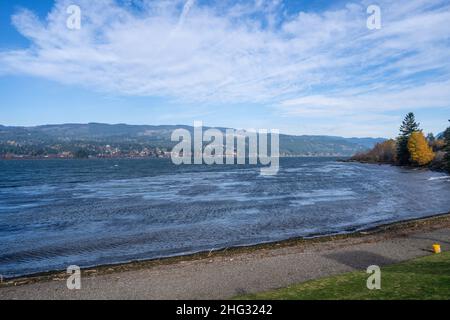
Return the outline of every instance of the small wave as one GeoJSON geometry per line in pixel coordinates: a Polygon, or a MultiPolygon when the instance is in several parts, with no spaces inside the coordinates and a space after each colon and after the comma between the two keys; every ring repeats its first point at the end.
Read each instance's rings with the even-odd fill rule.
{"type": "Polygon", "coordinates": [[[450,180],[450,176],[443,176],[441,177],[432,177],[427,180],[429,181],[444,180],[450,180]]]}

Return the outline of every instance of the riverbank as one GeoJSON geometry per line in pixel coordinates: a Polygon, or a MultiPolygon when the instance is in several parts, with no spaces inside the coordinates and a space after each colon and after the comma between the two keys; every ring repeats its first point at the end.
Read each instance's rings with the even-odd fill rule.
{"type": "Polygon", "coordinates": [[[387,225],[357,233],[311,239],[295,239],[250,247],[228,249],[215,252],[207,252],[188,256],[87,269],[82,271],[82,291],[69,291],[66,287],[67,274],[60,271],[4,281],[0,286],[0,299],[167,299],[223,299],[247,293],[255,293],[282,287],[310,280],[356,270],[362,270],[373,264],[383,266],[430,254],[432,243],[437,242],[442,244],[444,250],[450,249],[450,213],[438,216],[387,225]]]}
{"type": "Polygon", "coordinates": [[[444,174],[450,175],[450,171],[448,171],[445,167],[443,163],[432,163],[426,166],[421,166],[423,167],[418,166],[404,165],[399,165],[393,162],[381,162],[365,160],[358,160],[350,158],[351,159],[342,159],[338,160],[339,162],[348,163],[355,163],[372,165],[385,166],[390,166],[408,169],[413,170],[421,169],[422,170],[428,170],[441,173],[446,173],[444,174]]]}
{"type": "MultiPolygon", "coordinates": [[[[0,161],[37,161],[60,160],[62,161],[67,160],[150,160],[158,159],[165,160],[171,160],[171,154],[163,156],[121,156],[107,157],[93,156],[85,158],[53,156],[49,157],[34,157],[30,156],[16,157],[5,157],[4,155],[0,155],[0,161]]],[[[279,156],[280,159],[299,158],[321,158],[338,159],[342,159],[342,162],[346,162],[346,159],[350,158],[350,155],[344,155],[340,154],[332,155],[311,155],[293,154],[291,155],[283,154],[279,156]]]]}

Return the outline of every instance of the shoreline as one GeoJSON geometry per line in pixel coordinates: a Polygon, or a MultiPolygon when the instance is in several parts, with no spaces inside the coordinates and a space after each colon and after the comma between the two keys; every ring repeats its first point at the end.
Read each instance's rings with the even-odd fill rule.
{"type": "MultiPolygon", "coordinates": [[[[123,156],[125,157],[100,157],[78,158],[69,158],[51,157],[47,158],[43,157],[39,157],[33,158],[34,157],[12,158],[8,158],[0,157],[0,161],[42,161],[57,160],[61,161],[72,160],[145,160],[154,159],[169,160],[172,158],[170,157],[129,157],[123,156]]],[[[346,155],[310,155],[312,156],[306,155],[280,155],[279,158],[328,158],[337,159],[341,162],[352,162],[345,159],[351,157],[350,155],[344,156],[346,155]]]]}
{"type": "Polygon", "coordinates": [[[450,175],[450,172],[444,168],[431,165],[422,166],[402,165],[397,164],[392,162],[385,162],[367,161],[351,159],[350,157],[350,159],[338,160],[339,162],[348,163],[353,163],[364,164],[382,166],[388,166],[395,167],[412,170],[418,169],[421,170],[425,170],[435,172],[446,173],[444,174],[450,175]]]}
{"type": "MultiPolygon", "coordinates": [[[[357,231],[332,235],[320,235],[308,237],[298,237],[274,242],[264,243],[247,246],[240,246],[210,251],[204,251],[192,254],[156,259],[152,259],[105,265],[82,268],[82,273],[84,277],[92,277],[106,275],[112,275],[125,272],[142,270],[160,266],[167,266],[187,262],[201,261],[216,258],[228,258],[240,255],[262,252],[269,250],[297,247],[305,249],[314,245],[327,243],[334,244],[337,242],[346,242],[369,243],[397,237],[404,237],[415,232],[426,232],[450,227],[450,212],[422,218],[405,220],[403,221],[390,223],[357,231]]],[[[54,271],[32,274],[25,276],[6,278],[0,284],[0,289],[3,288],[28,285],[32,284],[64,280],[67,276],[66,271],[55,270],[54,271]]]]}

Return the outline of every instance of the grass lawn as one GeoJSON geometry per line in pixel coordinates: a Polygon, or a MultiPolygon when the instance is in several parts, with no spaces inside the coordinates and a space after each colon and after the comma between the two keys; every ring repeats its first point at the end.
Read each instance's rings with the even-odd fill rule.
{"type": "Polygon", "coordinates": [[[381,290],[368,290],[366,284],[369,275],[364,272],[355,272],[327,278],[311,281],[281,289],[258,294],[237,297],[236,299],[253,300],[335,300],[406,299],[450,299],[450,251],[425,257],[395,265],[381,267],[381,290]]]}

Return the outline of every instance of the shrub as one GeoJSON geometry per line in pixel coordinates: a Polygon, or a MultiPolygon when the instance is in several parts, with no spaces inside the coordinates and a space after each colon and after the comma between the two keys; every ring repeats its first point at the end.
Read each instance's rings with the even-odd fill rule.
{"type": "Polygon", "coordinates": [[[379,143],[371,150],[365,153],[360,153],[351,158],[353,160],[365,162],[374,162],[387,163],[391,164],[396,162],[397,145],[394,140],[388,140],[382,143],[379,143]]]}

